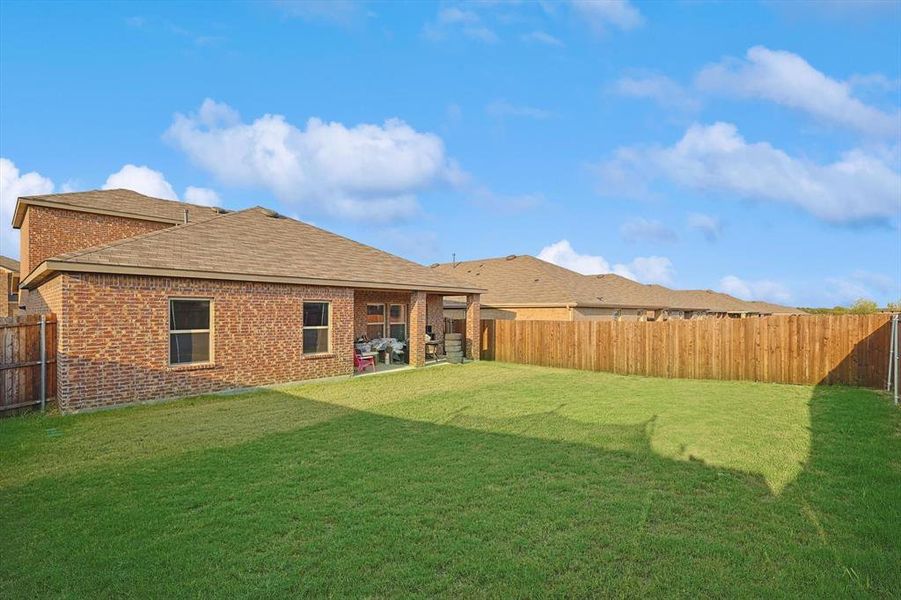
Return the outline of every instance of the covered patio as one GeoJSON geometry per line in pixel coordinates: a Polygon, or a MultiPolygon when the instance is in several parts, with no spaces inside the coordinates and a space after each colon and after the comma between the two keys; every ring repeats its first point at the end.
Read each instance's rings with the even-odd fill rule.
{"type": "MultiPolygon", "coordinates": [[[[445,337],[444,295],[453,295],[459,297],[459,293],[441,293],[421,291],[370,289],[355,289],[354,294],[353,334],[355,357],[355,372],[380,372],[409,367],[419,367],[444,361],[446,356],[445,337]],[[365,365],[363,370],[359,369],[361,357],[366,362],[374,362],[374,367],[365,365]]],[[[478,325],[480,317],[479,294],[467,294],[465,305],[468,326],[463,336],[462,350],[465,359],[478,360],[478,325]]]]}

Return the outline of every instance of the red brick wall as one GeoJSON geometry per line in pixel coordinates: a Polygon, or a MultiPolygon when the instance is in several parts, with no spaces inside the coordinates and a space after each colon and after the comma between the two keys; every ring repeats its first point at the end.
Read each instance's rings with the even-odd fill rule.
{"type": "Polygon", "coordinates": [[[425,365],[425,344],[426,322],[426,311],[427,297],[425,292],[415,291],[411,294],[410,310],[409,313],[409,329],[410,341],[408,345],[409,358],[409,362],[411,366],[419,367],[425,365]]]}
{"type": "Polygon", "coordinates": [[[25,298],[25,308],[26,314],[38,314],[55,313],[58,317],[61,316],[62,306],[62,277],[55,277],[35,289],[29,291],[29,293],[25,298]]]}
{"type": "Polygon", "coordinates": [[[467,298],[465,344],[466,356],[472,360],[480,360],[480,344],[481,326],[480,303],[480,294],[468,294],[467,298]]]}
{"type": "MultiPolygon", "coordinates": [[[[354,339],[358,338],[366,333],[367,313],[367,304],[375,303],[380,304],[404,304],[407,315],[408,332],[409,334],[409,322],[410,292],[362,290],[355,291],[354,316],[354,339]]],[[[386,307],[386,320],[389,319],[386,307]]],[[[386,334],[389,328],[386,325],[386,334]]]]}
{"type": "Polygon", "coordinates": [[[48,258],[64,253],[80,250],[172,226],[168,224],[107,215],[96,214],[36,206],[29,206],[26,211],[20,233],[20,259],[21,273],[23,278],[42,262],[48,258]]]}
{"type": "Polygon", "coordinates": [[[59,332],[58,375],[58,402],[64,412],[161,398],[182,396],[238,387],[349,374],[353,371],[352,349],[354,291],[342,288],[91,274],[72,274],[55,279],[62,282],[62,317],[59,332]],[[198,367],[168,366],[168,299],[172,297],[200,297],[213,299],[213,365],[198,367]],[[332,329],[331,354],[305,358],[302,353],[302,302],[306,299],[332,302],[332,329]]]}
{"type": "Polygon", "coordinates": [[[10,306],[8,299],[10,292],[11,279],[12,279],[10,271],[0,268],[0,317],[5,317],[14,314],[10,312],[10,306]]]}
{"type": "Polygon", "coordinates": [[[443,303],[443,297],[438,295],[430,295],[427,296],[426,319],[426,324],[432,327],[432,331],[436,340],[444,342],[445,325],[443,303]]]}
{"type": "MultiPolygon", "coordinates": [[[[411,292],[388,292],[364,290],[357,290],[355,294],[354,321],[354,339],[366,333],[366,305],[370,303],[391,304],[402,304],[406,307],[408,328],[409,332],[409,322],[411,292]]],[[[426,325],[430,325],[438,341],[443,341],[444,333],[444,319],[443,300],[441,296],[429,294],[427,298],[426,325]]]]}

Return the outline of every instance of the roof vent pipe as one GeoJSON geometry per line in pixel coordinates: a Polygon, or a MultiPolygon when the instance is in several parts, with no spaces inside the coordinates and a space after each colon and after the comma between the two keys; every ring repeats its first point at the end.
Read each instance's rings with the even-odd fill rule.
{"type": "Polygon", "coordinates": [[[188,209],[184,209],[184,224],[187,224],[189,221],[189,213],[188,209]]]}

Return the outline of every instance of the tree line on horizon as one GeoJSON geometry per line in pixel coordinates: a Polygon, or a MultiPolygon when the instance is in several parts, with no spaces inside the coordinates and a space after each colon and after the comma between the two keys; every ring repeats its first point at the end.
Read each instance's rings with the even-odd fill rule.
{"type": "Polygon", "coordinates": [[[825,307],[798,307],[811,314],[827,314],[838,315],[849,314],[860,315],[875,314],[881,312],[901,312],[901,299],[897,302],[889,302],[884,309],[880,309],[878,305],[875,301],[864,298],[860,298],[849,306],[836,306],[831,308],[825,307]]]}

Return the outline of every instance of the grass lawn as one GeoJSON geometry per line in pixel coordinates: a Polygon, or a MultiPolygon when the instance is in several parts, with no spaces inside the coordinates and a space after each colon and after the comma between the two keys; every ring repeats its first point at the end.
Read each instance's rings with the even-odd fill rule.
{"type": "Polygon", "coordinates": [[[483,362],[189,400],[69,417],[31,416],[0,421],[0,597],[216,597],[305,595],[358,596],[751,596],[782,597],[891,596],[901,593],[901,413],[884,394],[860,389],[641,378],[483,362]]]}

